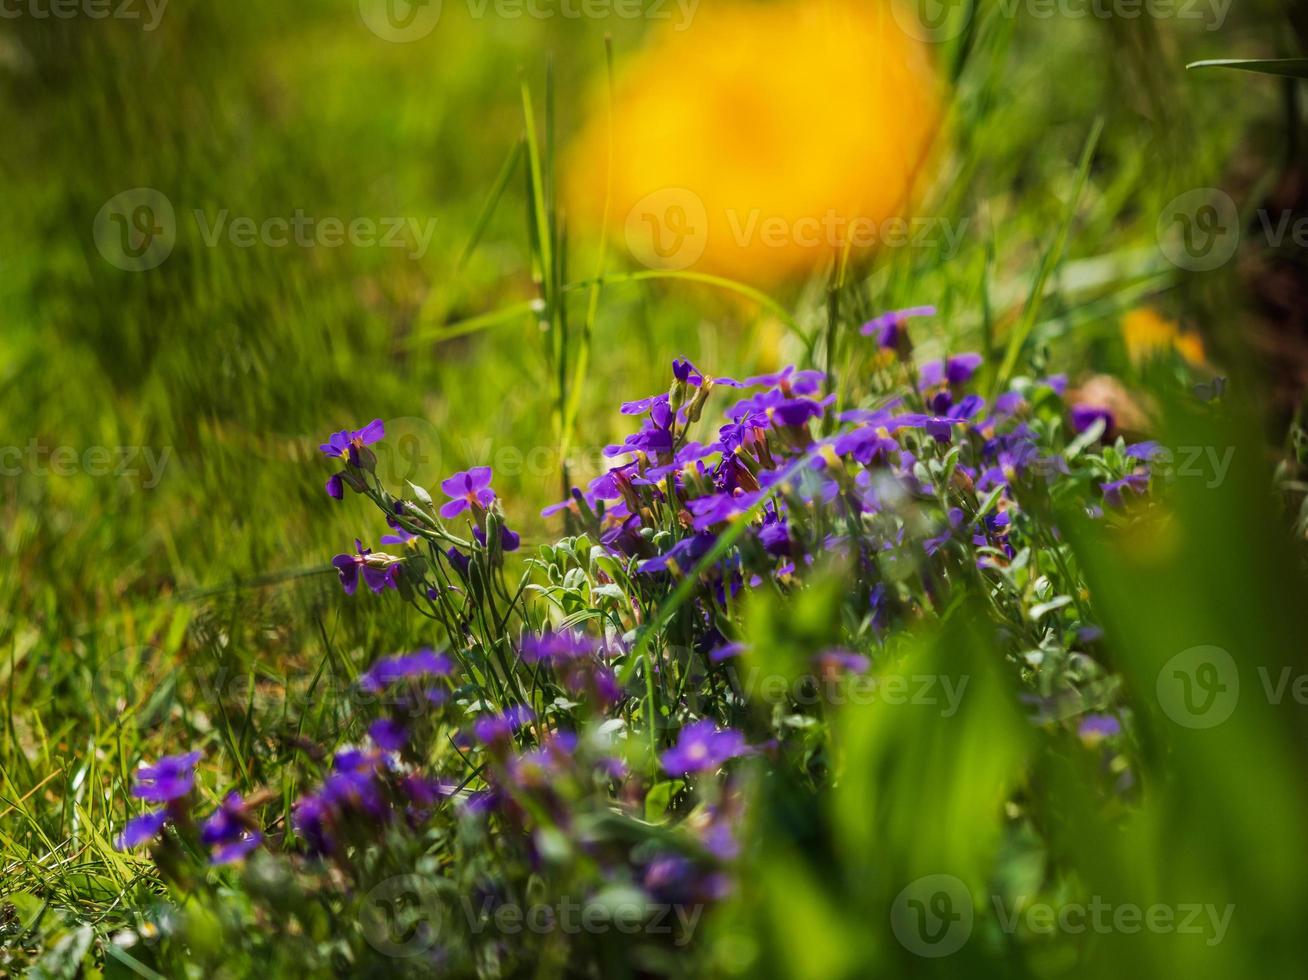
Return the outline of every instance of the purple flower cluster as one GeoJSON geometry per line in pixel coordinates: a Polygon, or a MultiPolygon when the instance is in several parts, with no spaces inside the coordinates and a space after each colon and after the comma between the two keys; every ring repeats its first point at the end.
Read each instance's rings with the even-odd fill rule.
{"type": "MultiPolygon", "coordinates": [[[[203,753],[197,751],[162,757],[154,764],[140,767],[133,775],[132,796],[163,806],[129,819],[116,843],[120,850],[131,849],[158,839],[166,826],[173,824],[190,826],[196,764],[203,753]]],[[[204,822],[199,835],[200,842],[211,849],[211,864],[225,864],[244,858],[262,842],[263,838],[256,819],[238,794],[230,793],[211,816],[204,822]]]]}

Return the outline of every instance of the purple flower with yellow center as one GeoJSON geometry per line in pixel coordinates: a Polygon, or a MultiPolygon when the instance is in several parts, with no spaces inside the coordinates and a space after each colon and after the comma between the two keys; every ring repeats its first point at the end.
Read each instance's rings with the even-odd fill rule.
{"type": "Polygon", "coordinates": [[[937,312],[934,306],[918,306],[881,314],[864,324],[859,331],[864,335],[874,337],[880,349],[898,349],[905,338],[904,327],[908,319],[917,317],[934,316],[937,312]]]}
{"type": "Polygon", "coordinates": [[[425,677],[449,677],[453,671],[453,664],[448,656],[435,652],[429,648],[423,648],[410,654],[384,657],[375,662],[359,680],[360,689],[370,693],[377,693],[402,680],[425,677]]]}
{"type": "Polygon", "coordinates": [[[363,428],[356,430],[342,430],[329,436],[328,441],[320,445],[321,451],[329,458],[344,458],[354,467],[360,465],[360,451],[365,447],[379,442],[385,435],[384,424],[381,419],[375,419],[363,428]]]}
{"type": "Polygon", "coordinates": [[[455,474],[440,483],[442,491],[452,499],[443,505],[439,512],[442,518],[451,519],[471,508],[474,512],[485,509],[496,499],[494,492],[489,488],[493,473],[491,467],[481,466],[455,474]]]}
{"type": "Polygon", "coordinates": [[[396,527],[396,533],[384,535],[380,538],[380,544],[390,544],[403,546],[407,548],[416,548],[420,539],[417,535],[410,532],[402,528],[396,527]]]}
{"type": "Polygon", "coordinates": [[[226,864],[244,858],[260,844],[263,838],[245,804],[237,792],[230,792],[215,812],[204,823],[201,830],[201,841],[213,848],[210,863],[216,865],[226,864]]]}
{"type": "Polygon", "coordinates": [[[151,802],[168,802],[186,796],[194,786],[195,777],[194,768],[202,753],[198,751],[163,757],[154,765],[141,767],[134,774],[134,785],[132,795],[151,802]]]}
{"type": "Polygon", "coordinates": [[[892,454],[898,452],[901,448],[883,419],[879,424],[865,425],[835,437],[830,443],[835,453],[840,456],[849,456],[866,467],[879,462],[887,462],[892,454]]]}
{"type": "Polygon", "coordinates": [[[675,747],[664,752],[660,759],[663,769],[671,775],[680,775],[688,773],[701,773],[718,769],[727,761],[745,754],[749,748],[742,734],[732,729],[719,730],[712,720],[703,720],[689,725],[682,729],[675,747]]]}
{"type": "Polygon", "coordinates": [[[372,591],[379,594],[386,589],[397,587],[400,571],[399,560],[383,553],[375,553],[365,547],[356,539],[356,554],[339,554],[332,559],[333,566],[337,569],[341,584],[347,596],[355,594],[361,570],[365,582],[372,591]]]}

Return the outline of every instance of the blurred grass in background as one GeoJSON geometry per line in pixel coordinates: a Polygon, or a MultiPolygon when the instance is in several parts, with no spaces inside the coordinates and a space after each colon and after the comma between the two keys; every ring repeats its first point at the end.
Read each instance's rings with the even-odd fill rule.
{"type": "MultiPolygon", "coordinates": [[[[548,343],[532,316],[515,316],[438,343],[446,327],[535,299],[525,170],[519,158],[483,230],[478,221],[523,133],[522,84],[529,89],[538,131],[561,152],[603,102],[606,32],[619,67],[666,23],[479,17],[447,1],[437,30],[414,44],[391,44],[367,30],[354,3],[310,0],[293,4],[170,2],[152,33],[131,20],[6,19],[0,39],[0,169],[5,201],[0,231],[0,442],[15,447],[133,447],[170,452],[160,480],[41,472],[27,461],[0,482],[0,676],[8,735],[0,759],[0,849],[6,873],[50,883],[57,904],[108,907],[120,889],[106,841],[125,775],[136,759],[211,732],[231,747],[237,788],[280,779],[293,750],[266,734],[292,724],[276,694],[325,663],[344,679],[377,654],[423,640],[422,621],[363,616],[372,596],[343,604],[324,562],[358,535],[367,543],[383,532],[359,500],[329,501],[316,445],[330,431],[380,416],[401,436],[388,476],[426,483],[471,464],[492,462],[510,520],[533,542],[548,534],[537,510],[562,495],[548,343]],[[419,257],[404,249],[205,246],[192,210],[236,216],[435,219],[432,247],[419,257]],[[136,186],[164,192],[178,213],[177,247],[157,270],[125,273],[100,257],[91,230],[104,202],[136,186]],[[189,697],[217,675],[257,677],[271,698],[238,724],[189,697]],[[83,872],[50,877],[36,862],[55,848],[83,872]]],[[[1106,370],[1135,378],[1118,332],[1122,315],[1146,301],[1204,331],[1215,361],[1258,397],[1241,340],[1251,318],[1237,266],[1195,276],[1169,266],[1157,249],[1156,222],[1166,202],[1188,189],[1219,185],[1249,204],[1280,166],[1282,88],[1267,79],[1185,74],[1183,64],[1202,58],[1276,53],[1283,8],[1274,2],[1238,3],[1218,32],[1176,22],[1010,17],[984,2],[961,35],[932,49],[947,99],[947,143],[919,212],[966,227],[957,251],[893,249],[852,262],[834,350],[827,334],[830,269],[818,262],[811,276],[753,281],[795,314],[797,331],[760,305],[705,283],[675,280],[607,283],[600,297],[574,443],[592,453],[623,431],[616,403],[665,387],[668,360],[682,353],[716,374],[739,374],[829,354],[842,371],[866,368],[851,327],[878,310],[931,301],[942,309],[934,347],[1002,350],[1022,310],[1030,311],[1028,355],[1052,370],[1106,370]],[[1104,126],[1084,187],[1077,191],[1076,163],[1098,118],[1104,126]],[[1043,303],[1026,304],[1037,268],[1050,266],[1043,303]]],[[[599,260],[595,237],[570,234],[567,282],[589,279],[599,260]]],[[[324,705],[316,708],[311,736],[349,723],[324,705]]],[[[617,239],[608,246],[610,271],[636,268],[617,239]]],[[[567,293],[573,322],[584,322],[589,292],[567,293]]]]}

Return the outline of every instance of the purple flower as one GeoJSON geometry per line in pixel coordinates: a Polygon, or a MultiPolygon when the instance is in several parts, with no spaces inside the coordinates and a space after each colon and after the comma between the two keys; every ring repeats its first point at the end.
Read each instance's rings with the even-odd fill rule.
{"type": "Polygon", "coordinates": [[[201,831],[201,841],[214,848],[209,862],[216,865],[229,863],[245,857],[262,842],[262,834],[253,825],[253,820],[239,794],[233,792],[228,794],[219,807],[205,822],[201,831]]]}
{"type": "Polygon", "coordinates": [[[526,705],[514,704],[500,714],[483,716],[476,719],[473,724],[473,736],[485,745],[504,744],[510,739],[514,731],[532,721],[535,716],[534,712],[526,705]]]}
{"type": "Polygon", "coordinates": [[[382,718],[373,722],[369,727],[368,732],[374,743],[384,750],[399,752],[407,744],[409,736],[408,730],[399,722],[390,718],[382,718]]]}
{"type": "Polygon", "coordinates": [[[749,749],[742,734],[732,729],[719,730],[711,720],[703,720],[687,726],[681,730],[676,746],[662,754],[660,761],[665,771],[672,775],[703,772],[715,770],[729,760],[745,754],[749,749]]]}
{"type": "Polygon", "coordinates": [[[687,358],[674,358],[672,362],[673,377],[678,381],[697,387],[703,383],[703,376],[687,358]]]}
{"type": "Polygon", "coordinates": [[[446,655],[436,653],[429,648],[423,648],[411,654],[384,657],[375,662],[359,680],[359,688],[370,693],[377,693],[399,680],[418,677],[447,677],[452,673],[453,664],[446,655]]]}
{"type": "Polygon", "coordinates": [[[871,667],[871,661],[865,656],[848,650],[837,648],[833,648],[820,653],[814,657],[815,666],[825,673],[837,674],[843,671],[858,674],[863,674],[871,667]]]}
{"type": "Polygon", "coordinates": [[[526,636],[522,641],[520,656],[525,663],[534,664],[542,662],[557,665],[596,654],[596,648],[594,642],[584,635],[570,630],[563,630],[558,632],[547,632],[539,636],[526,636]]]}
{"type": "Polygon", "coordinates": [[[334,499],[339,500],[343,498],[343,482],[341,474],[338,473],[331,476],[326,483],[325,488],[328,495],[334,499]]]}
{"type": "Polygon", "coordinates": [[[166,808],[143,813],[129,820],[115,845],[117,850],[128,850],[154,839],[160,834],[170,818],[166,808]]]}
{"type": "Polygon", "coordinates": [[[710,662],[717,663],[740,656],[746,649],[745,645],[741,643],[725,643],[711,650],[708,655],[710,662]]]}
{"type": "Polygon", "coordinates": [[[793,398],[782,400],[772,407],[771,412],[773,419],[786,426],[796,427],[804,425],[808,420],[821,416],[823,411],[822,404],[807,398],[793,398]]]}
{"type": "Polygon", "coordinates": [[[1147,462],[1157,455],[1166,454],[1167,450],[1154,440],[1149,440],[1127,446],[1124,452],[1127,457],[1147,462]]]}
{"type": "Polygon", "coordinates": [[[1123,490],[1129,490],[1135,494],[1142,495],[1147,492],[1149,483],[1149,474],[1144,472],[1129,474],[1118,480],[1099,484],[1105,500],[1109,506],[1115,509],[1122,509],[1125,505],[1123,490]]]}
{"type": "Polygon", "coordinates": [[[923,389],[933,388],[943,383],[956,386],[966,383],[976,372],[983,360],[980,354],[972,353],[964,353],[949,357],[944,361],[933,361],[923,364],[919,373],[919,386],[923,389]]]}
{"type": "Polygon", "coordinates": [[[346,458],[351,465],[358,466],[360,462],[360,451],[363,447],[377,443],[384,437],[384,422],[380,419],[376,419],[359,430],[343,430],[332,434],[326,443],[320,445],[321,450],[328,458],[346,458]]]}
{"type": "Polygon", "coordinates": [[[497,498],[489,486],[492,478],[492,468],[483,466],[457,473],[443,481],[441,485],[442,491],[452,499],[442,506],[439,512],[443,519],[452,519],[467,509],[484,510],[497,498]]]}
{"type": "MultiPolygon", "coordinates": [[[[520,535],[508,528],[506,524],[500,523],[500,540],[501,550],[506,553],[515,552],[520,546],[520,535]]],[[[486,547],[486,538],[485,533],[479,526],[473,529],[473,536],[482,547],[486,547]]]]}
{"type": "Polygon", "coordinates": [[[1118,719],[1114,716],[1102,714],[1090,714],[1083,718],[1078,728],[1078,735],[1083,739],[1092,743],[1100,741],[1104,738],[1117,735],[1121,732],[1121,725],[1118,719]]]}
{"type": "Polygon", "coordinates": [[[356,591],[359,574],[362,569],[365,584],[375,593],[380,593],[387,588],[397,588],[400,569],[399,561],[391,556],[380,553],[375,554],[363,547],[360,541],[356,539],[356,554],[341,554],[334,557],[331,562],[337,570],[343,589],[347,595],[353,595],[356,591]]]}
{"type": "Polygon", "coordinates": [[[763,523],[758,533],[759,540],[769,554],[778,557],[790,557],[792,550],[792,541],[787,523],[775,510],[770,510],[764,517],[763,523]]]}
{"type": "Polygon", "coordinates": [[[647,574],[671,570],[679,573],[689,572],[713,546],[716,541],[716,535],[701,532],[677,542],[664,554],[643,562],[637,568],[638,573],[647,574]]]}
{"type": "Polygon", "coordinates": [[[407,546],[414,545],[419,539],[417,535],[409,532],[402,528],[396,528],[396,533],[384,535],[380,538],[380,543],[407,546]]]}
{"type": "Polygon", "coordinates": [[[162,757],[155,765],[141,767],[134,774],[134,785],[132,795],[151,802],[168,802],[185,796],[193,789],[195,777],[194,766],[203,753],[197,750],[188,753],[162,757]]]}
{"type": "Polygon", "coordinates": [[[1085,404],[1073,405],[1070,411],[1071,424],[1076,433],[1086,432],[1096,421],[1103,421],[1105,435],[1113,429],[1115,422],[1114,416],[1108,409],[1085,404]]]}
{"type": "Polygon", "coordinates": [[[898,349],[903,338],[903,325],[909,318],[935,315],[937,311],[934,306],[919,306],[882,314],[862,325],[860,332],[864,335],[875,337],[878,346],[883,349],[898,349]]]}
{"type": "Polygon", "coordinates": [[[466,577],[469,573],[470,565],[470,558],[462,553],[456,547],[450,546],[445,553],[452,566],[460,572],[460,574],[466,577]]]}

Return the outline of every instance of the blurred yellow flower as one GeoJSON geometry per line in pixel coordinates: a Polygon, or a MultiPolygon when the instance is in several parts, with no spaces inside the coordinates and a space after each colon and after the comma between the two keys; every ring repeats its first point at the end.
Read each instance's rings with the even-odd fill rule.
{"type": "Polygon", "coordinates": [[[1123,317],[1122,334],[1130,360],[1137,365],[1171,350],[1177,351],[1187,363],[1196,367],[1204,365],[1206,361],[1202,338],[1197,333],[1181,331],[1175,322],[1165,318],[1154,309],[1145,307],[1132,310],[1123,317]]]}
{"type": "Polygon", "coordinates": [[[849,242],[854,249],[905,246],[919,229],[903,219],[927,182],[925,171],[941,120],[939,83],[925,44],[900,28],[887,1],[704,3],[687,29],[653,31],[646,47],[617,68],[612,117],[606,92],[573,147],[565,172],[565,193],[572,224],[595,233],[603,219],[605,178],[611,134],[613,151],[613,196],[608,220],[614,240],[641,264],[722,274],[757,284],[807,274],[849,242]]]}

